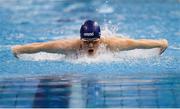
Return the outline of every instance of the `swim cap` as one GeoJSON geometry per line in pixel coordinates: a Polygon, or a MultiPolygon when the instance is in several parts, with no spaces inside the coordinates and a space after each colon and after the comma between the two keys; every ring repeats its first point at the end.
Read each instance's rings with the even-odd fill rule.
{"type": "Polygon", "coordinates": [[[81,39],[90,40],[92,40],[100,38],[101,32],[100,31],[100,27],[97,22],[90,20],[86,20],[82,26],[81,25],[80,34],[81,39]]]}

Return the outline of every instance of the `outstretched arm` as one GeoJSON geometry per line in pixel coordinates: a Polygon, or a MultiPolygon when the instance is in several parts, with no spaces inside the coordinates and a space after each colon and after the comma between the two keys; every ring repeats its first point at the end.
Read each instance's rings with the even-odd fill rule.
{"type": "Polygon", "coordinates": [[[120,38],[112,38],[109,40],[109,44],[107,44],[111,46],[108,46],[112,49],[117,50],[125,50],[140,49],[145,49],[156,48],[160,48],[160,54],[162,54],[166,49],[168,45],[168,44],[167,40],[163,39],[164,40],[158,40],[144,39],[134,40],[136,39],[120,38]]]}
{"type": "Polygon", "coordinates": [[[23,45],[17,45],[12,47],[12,51],[13,51],[15,57],[17,57],[18,54],[29,53],[35,53],[43,51],[43,52],[56,53],[63,53],[63,54],[67,51],[73,50],[77,49],[79,42],[79,40],[77,39],[65,39],[67,40],[62,40],[52,41],[41,43],[35,43],[23,45]]]}

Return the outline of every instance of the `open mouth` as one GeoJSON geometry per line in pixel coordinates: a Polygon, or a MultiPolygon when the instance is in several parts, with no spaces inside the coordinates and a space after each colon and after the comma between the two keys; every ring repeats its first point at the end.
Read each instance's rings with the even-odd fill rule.
{"type": "Polygon", "coordinates": [[[94,50],[93,49],[89,49],[88,52],[89,54],[90,52],[90,54],[94,52],[94,50]]]}

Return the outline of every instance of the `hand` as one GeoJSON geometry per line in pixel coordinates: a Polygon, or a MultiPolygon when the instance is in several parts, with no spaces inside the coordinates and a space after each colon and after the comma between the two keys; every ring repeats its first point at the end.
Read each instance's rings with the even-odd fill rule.
{"type": "Polygon", "coordinates": [[[162,39],[164,40],[161,40],[162,45],[161,46],[159,55],[160,55],[167,49],[168,45],[168,41],[166,39],[162,39]]]}
{"type": "Polygon", "coordinates": [[[20,45],[17,45],[12,47],[13,54],[17,59],[18,57],[19,52],[17,51],[19,51],[18,48],[20,48],[20,45]]]}

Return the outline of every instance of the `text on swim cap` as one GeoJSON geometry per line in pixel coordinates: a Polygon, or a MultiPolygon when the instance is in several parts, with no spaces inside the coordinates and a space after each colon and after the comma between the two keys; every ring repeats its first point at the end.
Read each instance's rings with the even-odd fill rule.
{"type": "Polygon", "coordinates": [[[84,36],[94,36],[94,33],[84,33],[84,36]]]}

